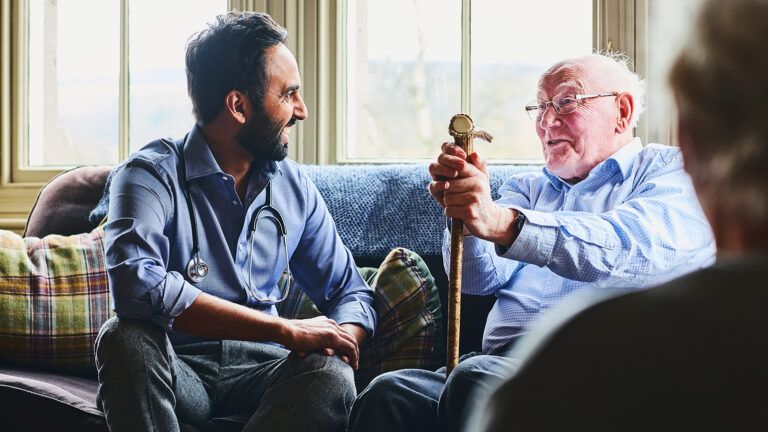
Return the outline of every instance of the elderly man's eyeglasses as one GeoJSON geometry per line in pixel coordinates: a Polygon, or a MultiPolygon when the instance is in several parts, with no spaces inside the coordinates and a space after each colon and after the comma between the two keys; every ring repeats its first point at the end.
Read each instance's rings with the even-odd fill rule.
{"type": "Polygon", "coordinates": [[[552,106],[557,114],[562,115],[569,114],[575,111],[579,106],[583,105],[585,100],[603,97],[618,96],[619,92],[612,92],[610,93],[573,95],[567,94],[556,95],[551,101],[531,101],[524,107],[528,115],[532,120],[537,120],[541,118],[548,106],[552,106]]]}

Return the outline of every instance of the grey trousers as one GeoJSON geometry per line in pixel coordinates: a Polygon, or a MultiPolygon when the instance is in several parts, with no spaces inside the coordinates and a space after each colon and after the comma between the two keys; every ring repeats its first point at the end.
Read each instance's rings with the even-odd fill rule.
{"type": "Polygon", "coordinates": [[[241,414],[251,415],[243,431],[337,431],[343,428],[356,395],[353,370],[336,356],[312,354],[300,360],[287,358],[288,350],[266,344],[228,340],[172,346],[164,330],[156,325],[142,321],[112,318],[103,325],[96,340],[96,360],[99,384],[98,396],[111,431],[179,431],[179,422],[203,426],[210,418],[241,414]]]}

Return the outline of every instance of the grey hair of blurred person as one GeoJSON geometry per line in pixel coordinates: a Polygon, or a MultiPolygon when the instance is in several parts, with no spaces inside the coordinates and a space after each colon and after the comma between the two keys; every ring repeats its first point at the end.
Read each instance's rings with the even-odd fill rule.
{"type": "Polygon", "coordinates": [[[679,142],[684,156],[686,169],[693,179],[697,193],[718,237],[718,228],[739,229],[742,225],[750,228],[749,234],[742,234],[746,242],[766,242],[768,215],[768,110],[768,0],[710,0],[703,3],[696,27],[672,67],[669,78],[678,107],[679,142]]]}

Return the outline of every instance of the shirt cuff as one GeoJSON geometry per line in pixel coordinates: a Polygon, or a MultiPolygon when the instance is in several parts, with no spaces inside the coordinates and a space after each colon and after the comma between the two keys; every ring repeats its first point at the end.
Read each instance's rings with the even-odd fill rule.
{"type": "MultiPolygon", "coordinates": [[[[558,224],[556,218],[550,213],[512,207],[512,208],[526,216],[526,222],[514,241],[505,252],[498,254],[505,258],[536,265],[542,267],[546,266],[550,263],[558,233],[558,224]]],[[[502,252],[501,250],[497,249],[497,253],[502,252]]]]}
{"type": "Polygon", "coordinates": [[[161,325],[167,329],[172,330],[175,318],[185,311],[196,299],[202,291],[198,288],[186,282],[179,272],[171,271],[166,274],[165,288],[162,299],[162,315],[153,320],[157,324],[161,325]]]}
{"type": "MultiPolygon", "coordinates": [[[[478,257],[490,252],[489,251],[489,246],[491,243],[471,235],[463,236],[462,247],[463,250],[462,257],[478,257]]],[[[443,235],[443,248],[444,256],[450,256],[450,233],[448,230],[444,230],[443,235]]]]}
{"type": "Polygon", "coordinates": [[[365,329],[369,338],[374,336],[376,324],[376,315],[374,309],[368,304],[358,301],[352,301],[339,305],[327,315],[339,324],[357,324],[365,329]]]}
{"type": "Polygon", "coordinates": [[[463,255],[469,257],[475,257],[482,256],[489,253],[489,248],[492,243],[473,236],[468,236],[463,238],[463,255]]]}

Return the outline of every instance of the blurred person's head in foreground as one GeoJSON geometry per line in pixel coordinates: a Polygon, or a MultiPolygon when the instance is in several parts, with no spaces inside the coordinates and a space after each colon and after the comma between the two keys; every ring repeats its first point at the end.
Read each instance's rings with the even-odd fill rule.
{"type": "Polygon", "coordinates": [[[768,249],[768,134],[768,8],[768,0],[733,0],[728,2],[708,1],[703,4],[699,20],[688,41],[673,65],[670,74],[670,81],[678,106],[679,143],[683,153],[686,169],[692,177],[697,193],[715,234],[719,253],[732,253],[768,249]]]}

